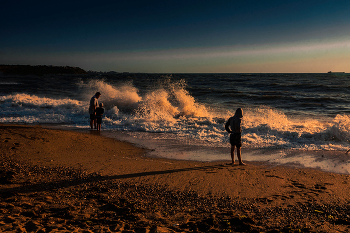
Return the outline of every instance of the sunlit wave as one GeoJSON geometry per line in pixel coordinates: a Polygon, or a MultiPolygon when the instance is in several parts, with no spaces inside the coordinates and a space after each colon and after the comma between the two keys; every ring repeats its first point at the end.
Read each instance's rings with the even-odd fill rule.
{"type": "MultiPolygon", "coordinates": [[[[217,147],[229,147],[228,134],[224,129],[225,121],[233,114],[233,110],[228,112],[211,105],[205,105],[197,101],[187,89],[186,83],[182,80],[176,82],[168,78],[161,82],[149,84],[148,90],[139,90],[130,82],[123,82],[113,85],[103,80],[93,80],[77,83],[80,93],[76,96],[83,101],[67,98],[57,99],[22,93],[0,96],[0,103],[2,111],[0,122],[35,123],[56,123],[73,125],[77,127],[89,127],[88,105],[91,97],[97,90],[101,92],[103,96],[98,100],[104,103],[106,109],[103,122],[104,129],[131,131],[158,132],[172,133],[177,136],[201,140],[217,147]]],[[[346,115],[338,115],[333,118],[323,118],[317,119],[285,115],[282,111],[266,106],[248,107],[244,108],[243,127],[243,142],[245,148],[272,148],[306,150],[347,150],[349,146],[348,140],[350,136],[350,117],[346,115]]]]}

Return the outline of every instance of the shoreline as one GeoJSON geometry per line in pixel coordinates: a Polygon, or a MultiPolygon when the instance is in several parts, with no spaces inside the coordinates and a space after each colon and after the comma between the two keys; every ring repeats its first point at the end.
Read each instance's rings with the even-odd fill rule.
{"type": "MultiPolygon", "coordinates": [[[[144,135],[142,136],[129,135],[129,133],[123,131],[107,130],[103,130],[99,132],[80,128],[74,128],[58,125],[46,126],[44,128],[73,131],[83,133],[91,133],[100,135],[100,136],[132,144],[137,147],[146,149],[147,157],[152,158],[157,158],[181,161],[214,162],[231,162],[229,144],[227,148],[221,147],[214,147],[205,145],[201,145],[195,142],[190,143],[170,138],[172,139],[169,146],[169,138],[152,140],[153,139],[144,139],[144,135]]],[[[282,166],[291,168],[314,169],[319,171],[346,175],[350,175],[350,165],[344,162],[349,160],[349,156],[343,151],[302,150],[284,149],[248,149],[243,147],[243,160],[256,165],[264,165],[268,167],[282,166]]],[[[143,134],[146,132],[137,132],[143,134]]]]}
{"type": "Polygon", "coordinates": [[[298,229],[305,232],[316,231],[332,232],[349,230],[350,219],[347,215],[349,210],[349,202],[348,198],[350,177],[346,175],[323,172],[315,169],[297,168],[250,163],[246,166],[230,166],[225,162],[207,162],[172,160],[145,156],[146,150],[136,147],[131,144],[92,134],[81,133],[67,130],[48,129],[38,126],[0,124],[1,156],[0,209],[2,213],[0,221],[0,230],[36,229],[46,232],[55,230],[78,231],[99,229],[103,231],[125,231],[136,232],[141,229],[146,233],[156,229],[160,232],[181,231],[194,231],[201,232],[230,230],[234,231],[261,232],[286,229],[298,229]]]}

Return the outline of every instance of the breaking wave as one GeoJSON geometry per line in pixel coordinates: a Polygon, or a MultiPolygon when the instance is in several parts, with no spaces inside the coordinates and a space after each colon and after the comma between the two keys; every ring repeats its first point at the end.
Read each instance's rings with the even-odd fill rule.
{"type": "MultiPolygon", "coordinates": [[[[121,82],[115,85],[103,80],[80,81],[77,85],[79,91],[75,99],[69,98],[55,98],[48,96],[31,95],[22,93],[0,96],[0,106],[2,110],[0,114],[0,122],[5,123],[54,124],[61,124],[84,128],[89,128],[88,104],[91,97],[97,90],[101,92],[103,96],[98,100],[104,103],[106,109],[103,124],[103,129],[114,130],[120,130],[134,132],[140,131],[145,132],[170,133],[178,137],[183,137],[201,140],[213,146],[220,147],[228,147],[228,135],[224,129],[225,121],[232,115],[233,111],[223,111],[221,106],[214,104],[206,104],[198,102],[187,89],[186,82],[182,80],[176,81],[166,80],[161,82],[149,84],[145,89],[136,88],[132,82],[121,82]]],[[[244,146],[248,148],[275,148],[305,150],[348,150],[349,144],[350,117],[346,115],[338,115],[332,119],[324,117],[319,119],[296,116],[287,116],[282,111],[266,106],[244,107],[243,130],[243,138],[244,146]]]]}

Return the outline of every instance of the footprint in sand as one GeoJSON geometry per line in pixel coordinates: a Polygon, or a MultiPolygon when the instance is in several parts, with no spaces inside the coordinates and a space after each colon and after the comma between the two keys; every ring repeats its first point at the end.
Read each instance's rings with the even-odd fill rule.
{"type": "Polygon", "coordinates": [[[256,200],[262,203],[266,203],[266,204],[274,201],[272,200],[274,199],[268,198],[259,198],[256,200]]]}
{"type": "Polygon", "coordinates": [[[274,175],[266,175],[266,177],[271,177],[280,179],[284,179],[285,178],[274,175]]]}
{"type": "Polygon", "coordinates": [[[281,194],[277,194],[272,196],[276,199],[280,198],[282,200],[286,200],[295,198],[294,197],[294,195],[289,195],[289,196],[281,194]]]}
{"type": "Polygon", "coordinates": [[[295,187],[302,188],[302,189],[306,189],[306,186],[305,185],[300,183],[296,181],[292,181],[292,185],[295,187]]]}
{"type": "Polygon", "coordinates": [[[4,142],[10,142],[8,141],[12,138],[5,138],[4,142]]]}
{"type": "Polygon", "coordinates": [[[319,184],[315,184],[314,187],[315,191],[321,192],[326,190],[327,189],[325,185],[319,184]]]}

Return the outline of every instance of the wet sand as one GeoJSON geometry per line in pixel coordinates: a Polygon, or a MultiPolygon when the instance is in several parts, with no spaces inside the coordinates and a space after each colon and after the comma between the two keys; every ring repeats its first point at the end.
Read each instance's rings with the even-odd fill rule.
{"type": "Polygon", "coordinates": [[[349,175],[328,173],[313,169],[305,169],[254,163],[250,163],[246,166],[232,166],[224,162],[207,162],[181,161],[147,157],[147,151],[127,143],[100,136],[95,130],[84,133],[43,128],[39,126],[32,126],[0,124],[0,231],[19,232],[281,232],[345,232],[350,231],[349,185],[350,179],[349,175]]]}

